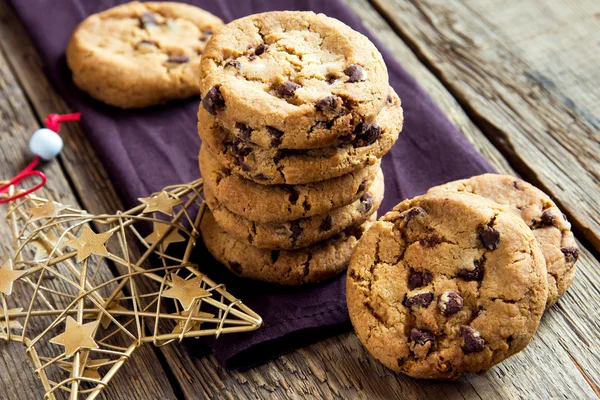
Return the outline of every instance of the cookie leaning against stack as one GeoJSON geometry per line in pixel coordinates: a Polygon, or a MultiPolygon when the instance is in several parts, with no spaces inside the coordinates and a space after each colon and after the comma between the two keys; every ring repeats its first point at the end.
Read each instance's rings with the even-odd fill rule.
{"type": "Polygon", "coordinates": [[[199,157],[200,170],[205,180],[204,196],[209,210],[201,226],[204,243],[212,255],[237,275],[282,284],[299,284],[327,279],[344,270],[357,241],[374,218],[383,197],[384,187],[379,161],[391,148],[400,133],[403,121],[400,100],[389,86],[387,71],[380,54],[366,38],[335,19],[309,12],[271,12],[246,17],[232,22],[215,33],[207,45],[201,60],[200,86],[202,99],[198,114],[198,131],[203,143],[199,157]]]}
{"type": "Polygon", "coordinates": [[[432,188],[424,195],[401,203],[374,225],[360,240],[349,266],[347,278],[347,298],[350,317],[360,339],[367,349],[386,366],[414,377],[427,378],[456,379],[464,372],[484,372],[492,366],[523,349],[533,336],[544,310],[556,302],[572,283],[579,251],[566,218],[546,194],[521,179],[503,175],[486,174],[432,188]]]}

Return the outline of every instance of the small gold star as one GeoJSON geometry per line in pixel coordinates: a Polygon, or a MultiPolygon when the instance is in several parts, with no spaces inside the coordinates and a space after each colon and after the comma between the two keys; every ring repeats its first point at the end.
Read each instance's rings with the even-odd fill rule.
{"type": "Polygon", "coordinates": [[[105,256],[109,254],[104,245],[108,239],[113,235],[110,232],[97,234],[93,232],[89,226],[85,225],[80,236],[69,241],[65,245],[78,250],[77,255],[77,260],[79,263],[93,254],[101,256],[105,256]]]}
{"type": "Polygon", "coordinates": [[[166,250],[170,243],[174,243],[181,242],[185,241],[185,238],[179,234],[177,228],[173,228],[173,229],[169,234],[165,236],[165,233],[170,226],[171,225],[159,223],[154,223],[154,231],[144,239],[150,244],[152,244],[162,239],[163,250],[166,250]]]}
{"type": "Polygon", "coordinates": [[[11,329],[21,329],[23,328],[19,321],[15,320],[11,318],[16,314],[22,312],[23,308],[16,308],[12,309],[9,309],[5,315],[4,310],[0,309],[0,328],[5,330],[7,326],[6,319],[6,315],[8,316],[8,327],[11,329]]]}
{"type": "Polygon", "coordinates": [[[67,358],[72,356],[76,352],[82,348],[91,349],[95,349],[99,348],[93,338],[94,333],[100,321],[95,321],[84,324],[79,324],[76,320],[69,316],[66,318],[66,327],[63,333],[51,339],[50,343],[61,345],[65,347],[65,354],[67,358]]]}
{"type": "MultiPolygon", "coordinates": [[[[178,319],[172,333],[177,334],[183,333],[185,329],[185,333],[192,331],[196,331],[200,330],[200,327],[203,322],[199,321],[190,321],[186,330],[185,328],[186,324],[189,321],[185,320],[178,319]]],[[[203,312],[199,312],[199,304],[193,313],[190,309],[190,311],[183,311],[171,315],[177,316],[188,317],[192,314],[192,318],[213,318],[214,314],[203,312]]]]}
{"type": "Polygon", "coordinates": [[[174,199],[169,198],[167,193],[163,191],[157,195],[152,197],[144,198],[139,198],[138,200],[147,205],[142,213],[159,212],[171,216],[173,215],[173,207],[184,203],[182,200],[174,199]]]}
{"type": "MultiPolygon", "coordinates": [[[[88,360],[84,367],[82,377],[87,378],[100,380],[101,378],[98,369],[105,364],[111,360],[105,359],[99,359],[97,360],[88,360]]],[[[58,366],[62,369],[71,373],[73,369],[73,363],[62,363],[58,366]]]]}
{"type": "Polygon", "coordinates": [[[40,206],[29,208],[26,210],[29,214],[32,222],[43,218],[55,218],[59,213],[61,211],[67,208],[67,207],[63,205],[50,200],[40,206]]]}
{"type": "Polygon", "coordinates": [[[27,271],[14,271],[13,268],[12,260],[8,259],[0,268],[0,291],[6,295],[11,295],[13,287],[13,283],[23,276],[27,271]]]}
{"type": "Polygon", "coordinates": [[[200,287],[202,280],[202,275],[189,280],[186,280],[172,273],[172,287],[164,291],[162,295],[164,297],[176,299],[181,303],[185,310],[188,310],[192,305],[196,298],[210,297],[210,293],[200,287]]]}

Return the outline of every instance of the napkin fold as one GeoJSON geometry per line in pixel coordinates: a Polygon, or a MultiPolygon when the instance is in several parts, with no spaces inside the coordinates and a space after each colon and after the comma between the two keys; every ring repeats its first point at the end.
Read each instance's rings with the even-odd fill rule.
{"type": "MultiPolygon", "coordinates": [[[[127,206],[137,205],[137,199],[168,185],[191,181],[199,177],[197,158],[200,142],[196,129],[197,98],[142,110],[120,110],[97,102],[75,87],[65,60],[65,50],[72,31],[87,16],[125,2],[116,0],[89,1],[85,0],[9,0],[24,24],[40,54],[49,80],[73,110],[82,112],[81,126],[109,173],[112,181],[127,206]]],[[[449,121],[423,90],[392,56],[365,28],[358,17],[340,0],[281,0],[263,1],[188,0],[183,2],[198,6],[215,14],[227,22],[254,13],[278,10],[312,10],[338,19],[368,36],[380,50],[387,64],[391,84],[402,99],[405,118],[404,130],[389,154],[384,157],[382,165],[385,174],[386,194],[378,215],[383,215],[401,200],[421,194],[434,185],[493,171],[491,167],[465,138],[449,121]]],[[[253,282],[234,277],[209,256],[200,245],[194,255],[195,262],[214,280],[225,283],[231,292],[263,317],[264,326],[255,332],[222,336],[208,344],[221,364],[229,368],[247,367],[261,363],[280,354],[350,328],[345,299],[345,275],[324,283],[292,288],[253,282]]],[[[187,341],[190,351],[202,354],[198,341],[187,341]]]]}

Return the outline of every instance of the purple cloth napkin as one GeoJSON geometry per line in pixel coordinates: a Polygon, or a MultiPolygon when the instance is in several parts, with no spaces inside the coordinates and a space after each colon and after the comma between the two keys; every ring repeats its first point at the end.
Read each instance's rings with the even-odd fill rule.
{"type": "MultiPolygon", "coordinates": [[[[136,205],[136,199],[170,184],[185,182],[198,178],[197,156],[200,144],[196,129],[197,98],[140,111],[125,111],[100,104],[78,90],[71,81],[64,54],[71,31],[87,16],[124,2],[117,0],[88,1],[84,0],[10,0],[25,25],[40,53],[49,79],[73,109],[83,113],[81,125],[109,173],[114,184],[128,206],[136,205]]],[[[338,19],[371,38],[383,54],[388,67],[391,84],[402,99],[405,117],[404,129],[392,151],[383,160],[382,166],[385,173],[386,195],[379,213],[382,215],[403,199],[423,193],[432,186],[449,181],[491,171],[491,167],[448,120],[427,95],[388,52],[366,31],[359,18],[339,0],[284,0],[260,1],[190,0],[185,2],[199,6],[219,16],[226,22],[253,13],[275,10],[313,10],[338,19]]],[[[246,367],[260,363],[281,353],[349,328],[345,297],[345,275],[322,284],[291,288],[250,282],[234,277],[217,264],[203,249],[199,248],[194,256],[202,269],[216,281],[226,283],[229,290],[261,315],[265,325],[254,333],[223,336],[209,343],[219,361],[229,368],[246,367]]],[[[198,345],[189,343],[190,348],[198,345]]]]}

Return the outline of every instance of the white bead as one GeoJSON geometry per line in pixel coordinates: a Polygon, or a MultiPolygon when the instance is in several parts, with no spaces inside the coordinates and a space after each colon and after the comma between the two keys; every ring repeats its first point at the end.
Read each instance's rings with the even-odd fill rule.
{"type": "Polygon", "coordinates": [[[43,128],[36,131],[32,136],[29,143],[30,151],[45,160],[49,160],[57,156],[63,148],[63,140],[57,133],[49,129],[43,128]]]}

